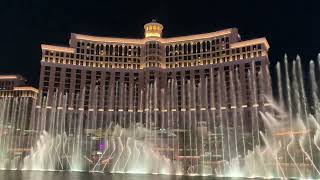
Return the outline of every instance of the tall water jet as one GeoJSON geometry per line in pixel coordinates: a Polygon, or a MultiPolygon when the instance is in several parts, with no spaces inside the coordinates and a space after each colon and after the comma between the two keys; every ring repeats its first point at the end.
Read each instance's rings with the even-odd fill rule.
{"type": "Polygon", "coordinates": [[[57,91],[46,96],[40,96],[33,106],[32,118],[29,127],[23,128],[28,124],[26,114],[27,102],[19,98],[8,97],[0,99],[0,165],[0,169],[44,170],[48,171],[59,170],[121,173],[174,174],[250,177],[278,177],[282,178],[297,177],[303,178],[312,177],[319,178],[320,142],[320,121],[319,90],[317,80],[319,76],[319,61],[309,61],[310,73],[303,73],[300,57],[290,63],[286,55],[283,63],[276,64],[277,88],[277,98],[262,96],[267,93],[262,71],[257,63],[249,63],[243,67],[231,66],[222,71],[208,70],[203,73],[195,74],[196,78],[169,77],[168,80],[152,79],[143,90],[138,90],[139,84],[126,82],[103,85],[97,83],[79,90],[79,94],[67,94],[57,91]],[[309,83],[304,80],[303,74],[308,74],[309,83]],[[249,82],[246,86],[241,79],[245,79],[249,82]],[[242,67],[246,70],[244,74],[240,73],[242,67]],[[23,148],[23,153],[17,152],[23,148]],[[308,88],[311,92],[309,97],[308,88]]]}

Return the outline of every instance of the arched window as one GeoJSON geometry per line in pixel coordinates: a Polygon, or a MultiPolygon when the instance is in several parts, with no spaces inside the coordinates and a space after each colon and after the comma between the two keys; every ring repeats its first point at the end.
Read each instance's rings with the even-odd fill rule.
{"type": "Polygon", "coordinates": [[[170,55],[169,54],[169,46],[166,46],[166,56],[170,55]]]}
{"type": "Polygon", "coordinates": [[[191,44],[189,42],[188,47],[188,54],[192,53],[191,52],[191,44]]]}
{"type": "Polygon", "coordinates": [[[206,43],[207,47],[207,51],[210,51],[210,41],[207,41],[207,45],[206,43]]]}
{"type": "Polygon", "coordinates": [[[116,45],[115,48],[114,52],[115,50],[115,56],[118,56],[118,45],[116,45]]]}
{"type": "Polygon", "coordinates": [[[133,55],[136,56],[137,54],[137,47],[135,45],[133,48],[133,55]]]}
{"type": "Polygon", "coordinates": [[[96,55],[100,54],[99,53],[100,45],[98,45],[100,44],[96,45],[96,55]]]}
{"type": "Polygon", "coordinates": [[[108,54],[113,55],[113,45],[110,45],[110,53],[108,54]]]}
{"type": "Polygon", "coordinates": [[[127,56],[127,46],[124,46],[124,56],[127,56]]]}
{"type": "Polygon", "coordinates": [[[214,44],[215,46],[215,40],[212,40],[211,43],[212,47],[211,45],[211,49],[213,52],[215,48],[214,44]]]}
{"type": "Polygon", "coordinates": [[[122,46],[119,46],[119,56],[122,56],[122,46]]]}
{"type": "Polygon", "coordinates": [[[106,54],[109,54],[109,45],[106,45],[106,54]]]}
{"type": "Polygon", "coordinates": [[[184,46],[184,54],[186,54],[188,50],[187,45],[186,44],[182,45],[184,46]]]}
{"type": "Polygon", "coordinates": [[[140,56],[141,50],[140,45],[138,48],[138,56],[140,56]]]}
{"type": "Polygon", "coordinates": [[[201,46],[200,42],[197,42],[197,53],[200,53],[201,46]]]}
{"type": "Polygon", "coordinates": [[[206,42],[204,42],[206,41],[202,42],[202,51],[205,52],[206,52],[206,42]]]}

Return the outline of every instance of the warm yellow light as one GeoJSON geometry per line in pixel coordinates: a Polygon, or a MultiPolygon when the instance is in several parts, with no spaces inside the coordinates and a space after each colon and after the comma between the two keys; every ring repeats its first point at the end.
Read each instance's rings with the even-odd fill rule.
{"type": "Polygon", "coordinates": [[[301,130],[299,131],[291,131],[277,132],[273,133],[274,136],[279,136],[294,135],[300,135],[305,134],[310,132],[310,130],[301,130]]]}
{"type": "Polygon", "coordinates": [[[0,78],[1,80],[6,79],[4,80],[9,79],[18,79],[18,76],[14,75],[0,75],[0,78]]]}
{"type": "Polygon", "coordinates": [[[152,37],[158,37],[160,38],[162,33],[163,27],[160,23],[157,23],[154,19],[153,21],[144,25],[145,33],[145,38],[152,37]]]}
{"type": "Polygon", "coordinates": [[[159,33],[148,32],[146,33],[145,34],[146,39],[148,37],[161,37],[161,34],[159,33]]]}
{"type": "Polygon", "coordinates": [[[14,90],[17,91],[32,91],[36,93],[40,92],[38,90],[38,89],[31,87],[26,86],[24,87],[14,87],[14,90]]]}
{"type": "Polygon", "coordinates": [[[42,44],[41,47],[43,50],[56,51],[66,52],[70,53],[74,53],[75,51],[75,49],[74,48],[66,47],[57,46],[51,45],[42,44]]]}

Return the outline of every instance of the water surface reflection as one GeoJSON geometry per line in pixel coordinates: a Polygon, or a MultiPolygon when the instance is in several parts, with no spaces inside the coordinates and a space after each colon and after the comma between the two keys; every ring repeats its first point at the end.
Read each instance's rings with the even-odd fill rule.
{"type": "Polygon", "coordinates": [[[148,175],[126,174],[104,174],[100,173],[74,172],[53,172],[31,171],[0,171],[0,180],[206,180],[221,179],[219,178],[207,177],[185,176],[178,176],[158,175],[148,175]]]}

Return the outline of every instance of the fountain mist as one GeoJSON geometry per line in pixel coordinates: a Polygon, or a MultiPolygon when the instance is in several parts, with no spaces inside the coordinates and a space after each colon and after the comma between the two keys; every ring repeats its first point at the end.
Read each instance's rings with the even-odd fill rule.
{"type": "Polygon", "coordinates": [[[50,171],[59,170],[99,172],[124,173],[172,174],[205,175],[240,177],[298,177],[302,178],[319,177],[320,133],[320,108],[318,84],[320,57],[316,63],[311,60],[309,75],[311,94],[311,101],[307,101],[306,84],[303,79],[301,61],[299,57],[290,64],[285,56],[284,64],[276,64],[278,100],[265,96],[262,73],[253,68],[247,73],[251,95],[251,103],[245,105],[243,98],[244,93],[238,69],[219,73],[211,71],[197,82],[193,79],[169,80],[163,88],[158,81],[148,84],[146,89],[137,93],[135,86],[117,83],[112,91],[106,108],[98,108],[105,104],[105,98],[100,97],[104,88],[98,85],[95,89],[85,89],[79,94],[63,94],[58,91],[45,97],[40,96],[37,103],[33,105],[31,118],[25,114],[28,101],[9,97],[0,99],[0,121],[1,125],[0,152],[0,169],[42,170],[50,171]],[[135,98],[138,93],[143,94],[145,104],[135,98]],[[116,94],[118,98],[114,98],[111,94],[116,94]]]}

